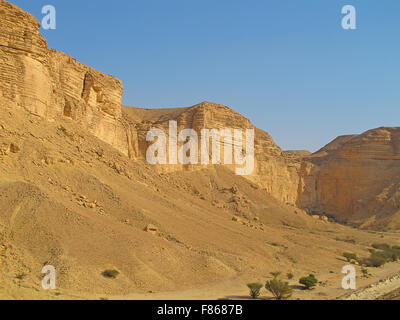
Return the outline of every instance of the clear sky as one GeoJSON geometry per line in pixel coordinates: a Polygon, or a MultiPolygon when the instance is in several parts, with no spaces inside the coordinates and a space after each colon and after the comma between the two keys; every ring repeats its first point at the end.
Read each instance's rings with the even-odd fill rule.
{"type": "Polygon", "coordinates": [[[15,4],[42,20],[41,7],[50,3],[57,9],[57,30],[40,30],[52,48],[68,53],[80,61],[101,71],[118,77],[125,84],[124,105],[143,107],[181,107],[194,105],[205,100],[225,104],[248,117],[256,126],[269,132],[283,149],[307,149],[315,151],[339,135],[357,133],[380,126],[399,126],[400,112],[400,0],[151,0],[78,0],[11,0],[15,4]],[[354,5],[357,11],[357,30],[344,30],[341,26],[341,8],[346,4],[354,5]]]}

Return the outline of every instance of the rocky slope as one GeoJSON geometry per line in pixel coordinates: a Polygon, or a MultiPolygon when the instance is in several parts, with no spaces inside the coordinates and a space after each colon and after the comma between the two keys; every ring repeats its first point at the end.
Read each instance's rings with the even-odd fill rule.
{"type": "MultiPolygon", "coordinates": [[[[262,188],[222,166],[210,167],[196,170],[159,173],[144,162],[131,160],[122,153],[96,137],[71,119],[57,118],[51,123],[0,97],[0,228],[0,298],[53,298],[82,297],[99,298],[105,296],[187,289],[236,278],[239,285],[263,276],[271,271],[293,272],[296,277],[312,272],[319,274],[331,270],[341,270],[343,261],[338,260],[343,251],[355,252],[362,256],[368,256],[367,248],[371,243],[381,241],[380,234],[373,234],[314,219],[301,210],[277,201],[262,188]],[[49,263],[57,269],[57,291],[44,292],[41,287],[41,268],[49,263]],[[102,272],[108,269],[118,270],[121,274],[115,279],[103,278],[102,272]]],[[[396,237],[386,236],[385,241],[394,241],[396,237]]]]}
{"type": "Polygon", "coordinates": [[[71,120],[57,119],[51,123],[29,114],[24,109],[0,100],[3,106],[0,112],[0,210],[0,258],[1,266],[0,295],[21,295],[21,287],[40,291],[40,269],[45,264],[52,264],[58,271],[58,285],[60,289],[88,293],[120,294],[175,289],[203,284],[252,272],[250,265],[262,272],[263,265],[260,261],[277,254],[273,246],[265,247],[264,242],[280,242],[281,236],[269,231],[279,227],[281,219],[298,226],[314,225],[306,215],[297,216],[292,208],[283,208],[261,190],[256,189],[227,170],[177,173],[161,175],[141,162],[132,161],[100,140],[90,135],[71,120]],[[116,269],[121,273],[117,281],[109,281],[100,274],[107,269],[116,269]],[[147,232],[149,225],[153,225],[154,232],[147,232]],[[231,219],[237,215],[237,222],[231,219]],[[14,119],[10,124],[6,119],[14,119]]]}

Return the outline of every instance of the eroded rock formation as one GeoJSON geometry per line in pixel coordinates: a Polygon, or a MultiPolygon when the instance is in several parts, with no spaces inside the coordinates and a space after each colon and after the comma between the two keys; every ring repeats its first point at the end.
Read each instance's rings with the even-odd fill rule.
{"type": "Polygon", "coordinates": [[[35,114],[50,119],[64,115],[82,123],[95,135],[127,154],[127,146],[125,130],[120,120],[123,88],[122,84],[118,79],[101,73],[78,62],[66,54],[49,49],[46,41],[39,33],[40,24],[32,15],[5,1],[0,1],[0,62],[0,90],[2,95],[35,114]]]}
{"type": "MultiPolygon", "coordinates": [[[[146,140],[146,133],[153,128],[161,128],[167,133],[170,119],[178,122],[178,130],[192,128],[198,133],[204,128],[210,129],[219,128],[255,129],[255,169],[248,179],[280,201],[323,214],[331,215],[340,219],[368,226],[386,226],[397,227],[400,203],[400,153],[400,128],[384,128],[373,130],[358,136],[340,137],[312,156],[305,152],[283,152],[274,142],[269,134],[254,127],[249,120],[225,106],[207,102],[189,108],[156,110],[122,107],[123,86],[120,80],[95,70],[62,53],[48,48],[46,40],[39,33],[40,24],[34,17],[8,2],[0,0],[0,95],[32,113],[50,120],[60,117],[78,122],[92,133],[135,161],[144,161],[149,144],[146,140]]],[[[198,166],[169,165],[155,168],[161,171],[196,170],[204,167],[198,166]]]]}
{"type": "Polygon", "coordinates": [[[342,221],[346,221],[367,227],[385,227],[398,228],[400,213],[400,128],[378,128],[359,135],[340,137],[307,159],[303,164],[304,189],[299,200],[299,205],[314,211],[331,215],[342,221]]]}
{"type": "MultiPolygon", "coordinates": [[[[146,141],[146,134],[153,127],[159,128],[168,134],[169,120],[176,120],[178,124],[178,131],[188,128],[194,129],[200,137],[202,128],[211,129],[220,129],[224,128],[239,129],[255,129],[255,167],[253,173],[246,177],[262,188],[266,189],[269,193],[279,200],[293,204],[297,201],[297,192],[301,162],[299,158],[286,155],[275,143],[269,134],[253,126],[248,119],[226,106],[208,102],[204,102],[190,108],[158,110],[149,110],[124,107],[123,114],[131,121],[129,143],[131,155],[135,158],[145,160],[146,152],[148,145],[146,141]]],[[[204,168],[203,165],[194,166],[169,165],[157,167],[158,170],[166,172],[187,169],[195,170],[204,168]]],[[[221,150],[225,149],[225,140],[221,137],[221,150]]],[[[235,170],[236,165],[227,165],[230,169],[235,170]]],[[[232,144],[239,143],[233,139],[232,144]]],[[[225,158],[221,154],[221,159],[225,158]]]]}

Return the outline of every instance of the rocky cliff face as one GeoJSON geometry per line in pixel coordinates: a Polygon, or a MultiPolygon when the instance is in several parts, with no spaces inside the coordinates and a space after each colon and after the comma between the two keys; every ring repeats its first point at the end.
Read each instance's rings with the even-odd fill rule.
{"type": "Polygon", "coordinates": [[[340,137],[308,159],[303,164],[303,191],[299,199],[299,205],[317,212],[334,216],[342,221],[346,221],[367,227],[387,227],[396,228],[400,227],[398,219],[400,212],[400,128],[378,128],[359,135],[340,137]]]}
{"type": "MultiPolygon", "coordinates": [[[[46,40],[39,33],[40,24],[34,17],[4,0],[0,0],[0,96],[34,114],[50,120],[61,117],[78,122],[93,134],[133,160],[144,161],[149,144],[146,140],[147,131],[158,127],[168,134],[169,120],[177,120],[179,130],[193,128],[199,135],[202,128],[211,129],[255,129],[255,169],[248,179],[280,201],[323,214],[329,214],[338,218],[367,226],[392,223],[399,212],[400,159],[399,150],[399,128],[383,128],[370,131],[362,135],[340,137],[312,156],[305,152],[283,152],[274,142],[268,133],[254,127],[247,118],[222,105],[205,102],[190,108],[154,110],[122,107],[123,87],[121,81],[111,76],[106,75],[80,63],[68,55],[48,48],[46,40]]],[[[204,166],[165,165],[154,168],[163,172],[204,169],[204,166]]],[[[234,171],[237,166],[226,166],[234,171]]],[[[239,143],[233,140],[232,144],[239,143]]]]}
{"type": "MultiPolygon", "coordinates": [[[[45,40],[39,33],[39,22],[32,16],[6,1],[0,1],[0,18],[1,38],[0,57],[2,61],[0,68],[0,89],[4,97],[35,114],[50,119],[62,116],[73,119],[88,128],[91,133],[113,146],[132,159],[145,160],[147,147],[146,134],[151,128],[158,127],[168,132],[169,120],[178,121],[178,130],[192,128],[200,134],[201,129],[206,128],[212,129],[217,128],[255,129],[247,119],[225,106],[206,102],[191,108],[159,111],[151,111],[122,107],[123,86],[118,79],[101,73],[80,63],[66,54],[49,49],[45,40]]],[[[256,129],[256,140],[255,144],[256,158],[255,169],[250,179],[266,189],[277,198],[292,203],[296,201],[297,167],[292,160],[287,160],[283,153],[267,133],[256,129]]],[[[186,169],[197,169],[193,166],[176,165],[159,167],[158,170],[168,172],[186,169]]]]}
{"type": "MultiPolygon", "coordinates": [[[[6,1],[0,1],[0,27],[2,31],[0,38],[0,58],[2,62],[0,66],[0,89],[4,97],[9,99],[33,113],[51,120],[63,116],[81,123],[93,134],[135,160],[145,160],[149,144],[146,140],[146,134],[152,128],[156,127],[164,129],[168,133],[169,120],[176,120],[178,124],[178,132],[183,129],[192,128],[199,134],[202,129],[226,128],[247,129],[256,129],[255,152],[256,156],[254,172],[249,178],[282,201],[294,203],[297,198],[297,189],[299,161],[286,157],[268,134],[253,127],[249,120],[225,106],[206,102],[190,108],[167,110],[147,110],[122,107],[123,85],[118,79],[101,73],[80,63],[68,55],[48,48],[46,40],[39,33],[40,24],[34,17],[6,1]]],[[[201,167],[175,165],[158,167],[160,171],[168,172],[180,170],[195,170],[201,167]]]]}
{"type": "MultiPolygon", "coordinates": [[[[245,129],[255,129],[255,164],[253,173],[246,178],[265,189],[278,200],[295,204],[297,197],[299,178],[300,162],[298,158],[287,155],[277,146],[269,134],[254,127],[249,120],[226,106],[209,102],[204,102],[190,108],[162,110],[149,110],[124,107],[123,112],[130,125],[129,129],[130,135],[129,139],[130,153],[133,158],[145,160],[147,147],[146,138],[147,132],[154,127],[162,129],[168,136],[169,120],[176,120],[178,125],[177,132],[189,128],[194,129],[200,138],[202,129],[220,129],[224,128],[233,129],[242,129],[243,133],[245,129]]],[[[187,166],[177,165],[157,166],[158,171],[168,172],[187,169],[194,170],[203,169],[205,165],[191,165],[187,166]]],[[[221,137],[221,151],[225,149],[226,144],[225,140],[221,137]]],[[[236,165],[227,165],[231,169],[235,171],[236,165]]],[[[238,143],[234,138],[232,142],[233,146],[238,143]]],[[[225,159],[222,152],[221,159],[225,159]]]]}
{"type": "Polygon", "coordinates": [[[0,1],[0,89],[2,96],[35,114],[50,119],[63,115],[81,122],[94,134],[123,152],[127,154],[127,147],[125,131],[121,122],[122,84],[118,79],[101,73],[78,62],[66,54],[49,49],[46,41],[39,33],[40,24],[34,17],[14,5],[4,1],[0,1]]]}

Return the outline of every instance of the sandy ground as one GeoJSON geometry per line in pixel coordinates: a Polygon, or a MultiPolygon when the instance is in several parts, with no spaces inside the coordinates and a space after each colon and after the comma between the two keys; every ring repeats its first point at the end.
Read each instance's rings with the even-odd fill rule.
{"type": "MultiPolygon", "coordinates": [[[[337,300],[375,300],[400,288],[400,263],[390,263],[381,268],[369,270],[371,276],[368,278],[357,277],[357,289],[348,291],[341,288],[341,281],[344,275],[340,274],[329,274],[321,275],[319,279],[325,283],[310,291],[302,290],[296,281],[291,281],[287,280],[294,289],[292,300],[337,300]]],[[[177,300],[181,299],[190,300],[210,300],[227,299],[238,300],[249,299],[247,287],[239,284],[245,283],[245,279],[235,279],[235,280],[223,282],[215,286],[198,288],[190,290],[175,292],[168,292],[141,294],[133,294],[122,296],[113,296],[107,297],[111,300],[177,300]]],[[[265,290],[263,290],[261,299],[272,299],[271,295],[265,290]]],[[[360,268],[357,267],[359,275],[361,273],[360,268]]]]}

